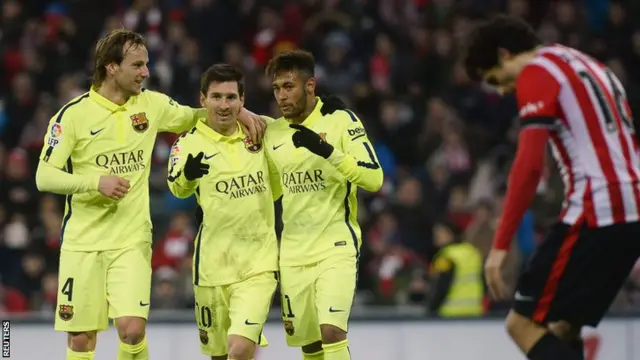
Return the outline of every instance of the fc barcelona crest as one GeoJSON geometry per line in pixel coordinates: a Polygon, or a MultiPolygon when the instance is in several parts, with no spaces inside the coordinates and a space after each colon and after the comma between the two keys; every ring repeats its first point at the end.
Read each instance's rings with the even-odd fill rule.
{"type": "Polygon", "coordinates": [[[262,146],[261,144],[254,144],[250,137],[247,136],[243,141],[247,150],[252,153],[255,153],[261,150],[262,146]]]}
{"type": "Polygon", "coordinates": [[[295,331],[292,321],[288,320],[284,320],[283,323],[285,330],[286,333],[290,336],[294,335],[295,331]]]}
{"type": "Polygon", "coordinates": [[[62,320],[67,321],[71,320],[72,319],[74,314],[73,310],[73,306],[69,305],[60,305],[59,308],[59,316],[62,320]]]}
{"type": "Polygon", "coordinates": [[[130,118],[132,122],[132,126],[134,130],[141,133],[147,130],[149,126],[149,122],[144,111],[143,113],[138,113],[131,116],[130,118]]]}
{"type": "Polygon", "coordinates": [[[205,330],[199,329],[199,335],[200,341],[203,345],[207,345],[209,343],[209,339],[208,334],[205,330]]]}

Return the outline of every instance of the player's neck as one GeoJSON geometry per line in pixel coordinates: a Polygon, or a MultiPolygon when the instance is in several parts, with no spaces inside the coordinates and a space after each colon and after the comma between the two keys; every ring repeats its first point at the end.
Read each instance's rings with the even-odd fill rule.
{"type": "Polygon", "coordinates": [[[96,91],[99,94],[108,100],[115,104],[120,105],[124,105],[129,99],[130,95],[127,95],[122,91],[118,87],[114,82],[110,81],[104,81],[101,85],[96,91]]]}
{"type": "Polygon", "coordinates": [[[290,122],[296,124],[300,124],[304,122],[314,110],[317,104],[317,100],[315,96],[313,96],[311,102],[308,102],[305,110],[300,116],[290,119],[290,122]]]}
{"type": "Polygon", "coordinates": [[[234,134],[237,130],[238,124],[237,126],[237,121],[234,121],[227,125],[228,124],[221,124],[211,119],[208,119],[207,123],[213,130],[220,134],[224,136],[230,136],[234,134]]]}

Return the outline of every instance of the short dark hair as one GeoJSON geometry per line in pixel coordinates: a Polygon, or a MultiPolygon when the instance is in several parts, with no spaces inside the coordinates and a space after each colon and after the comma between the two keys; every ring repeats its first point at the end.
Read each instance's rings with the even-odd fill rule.
{"type": "Polygon", "coordinates": [[[225,63],[219,63],[211,66],[202,74],[200,85],[200,90],[201,94],[206,95],[211,84],[215,82],[219,83],[237,81],[238,91],[240,96],[244,96],[244,76],[242,72],[230,65],[225,63]]]}
{"type": "Polygon", "coordinates": [[[279,72],[286,71],[296,70],[303,73],[309,77],[315,77],[315,61],[314,57],[310,52],[298,49],[297,50],[287,51],[281,53],[271,59],[268,63],[266,69],[266,74],[271,78],[279,72]]]}
{"type": "Polygon", "coordinates": [[[533,49],[543,43],[535,32],[527,23],[520,19],[515,17],[501,15],[493,18],[477,26],[470,35],[467,42],[466,51],[464,62],[466,72],[471,79],[475,81],[481,80],[481,72],[491,69],[499,64],[498,49],[502,48],[513,54],[519,54],[533,49]]]}
{"type": "Polygon", "coordinates": [[[124,58],[126,50],[124,48],[126,44],[129,44],[129,48],[134,48],[138,46],[146,46],[146,40],[142,35],[133,31],[125,29],[115,29],[101,39],[97,42],[94,57],[94,67],[92,79],[92,86],[99,87],[106,78],[106,66],[112,63],[121,64],[124,58]]]}

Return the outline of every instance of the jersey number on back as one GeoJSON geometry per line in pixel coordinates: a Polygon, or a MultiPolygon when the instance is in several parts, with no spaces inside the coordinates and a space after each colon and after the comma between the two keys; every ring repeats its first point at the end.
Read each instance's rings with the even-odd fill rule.
{"type": "Polygon", "coordinates": [[[631,116],[627,111],[625,104],[626,100],[622,90],[614,80],[613,75],[609,69],[604,69],[605,73],[613,91],[615,106],[615,110],[610,107],[606,97],[606,89],[603,89],[591,73],[584,71],[577,72],[579,75],[592,89],[597,98],[598,104],[603,113],[605,125],[608,132],[614,132],[618,130],[615,117],[616,117],[616,112],[620,114],[622,125],[627,128],[630,133],[634,135],[635,131],[631,116]]]}

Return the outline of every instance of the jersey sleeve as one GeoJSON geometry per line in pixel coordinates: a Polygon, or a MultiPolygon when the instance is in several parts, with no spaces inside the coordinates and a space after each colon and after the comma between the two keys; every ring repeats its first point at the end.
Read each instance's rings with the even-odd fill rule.
{"type": "Polygon", "coordinates": [[[517,97],[520,114],[522,130],[520,133],[515,157],[509,174],[507,190],[501,219],[494,238],[494,248],[501,250],[508,250],[525,213],[532,202],[543,171],[546,146],[550,131],[558,116],[558,98],[560,85],[554,77],[542,66],[532,64],[524,68],[517,82],[517,97]]]}
{"type": "Polygon", "coordinates": [[[335,146],[333,152],[327,160],[343,175],[352,183],[368,191],[375,192],[381,188],[383,181],[383,172],[372,146],[366,134],[364,126],[354,113],[349,110],[345,110],[349,117],[347,125],[342,128],[341,140],[343,147],[343,152],[335,146]]]}
{"type": "Polygon", "coordinates": [[[39,191],[48,192],[65,195],[98,190],[100,178],[100,174],[93,174],[83,175],[73,174],[73,170],[70,162],[71,155],[76,145],[76,138],[72,115],[65,111],[65,107],[51,119],[44,138],[44,145],[40,155],[40,160],[36,172],[36,185],[39,191]]]}
{"type": "Polygon", "coordinates": [[[39,191],[48,192],[65,195],[99,190],[100,174],[88,174],[86,175],[72,174],[42,160],[38,164],[36,175],[36,185],[39,191]]]}
{"type": "Polygon", "coordinates": [[[190,150],[189,145],[191,139],[187,138],[188,134],[185,134],[176,140],[172,146],[168,163],[168,176],[167,178],[170,191],[178,198],[188,198],[194,193],[199,183],[199,179],[190,181],[185,178],[183,170],[190,150]]]}
{"type": "Polygon", "coordinates": [[[516,87],[517,106],[518,106],[522,129],[531,127],[542,128],[551,128],[558,117],[559,104],[558,103],[558,97],[560,90],[560,85],[557,79],[546,69],[542,66],[537,64],[530,64],[523,69],[517,80],[516,87]]]}
{"type": "Polygon", "coordinates": [[[76,137],[72,115],[65,111],[66,109],[64,108],[50,120],[44,139],[44,145],[39,159],[60,169],[65,167],[76,145],[76,137]]]}
{"type": "Polygon", "coordinates": [[[164,94],[156,92],[152,92],[151,101],[153,106],[159,110],[160,116],[159,123],[160,121],[159,132],[166,132],[181,133],[192,128],[200,118],[205,118],[207,114],[206,109],[198,108],[193,108],[186,106],[180,104],[168,96],[164,94]]]}

